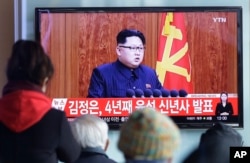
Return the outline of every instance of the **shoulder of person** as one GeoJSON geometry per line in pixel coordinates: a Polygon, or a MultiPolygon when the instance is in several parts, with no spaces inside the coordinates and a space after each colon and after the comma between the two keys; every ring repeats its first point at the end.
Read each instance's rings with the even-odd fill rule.
{"type": "Polygon", "coordinates": [[[156,70],[146,65],[141,64],[139,67],[141,69],[145,71],[154,71],[156,70]]]}
{"type": "Polygon", "coordinates": [[[58,109],[52,108],[45,114],[45,118],[46,117],[49,119],[55,119],[53,120],[57,119],[60,119],[66,117],[66,115],[64,111],[58,109]]]}
{"type": "Polygon", "coordinates": [[[100,65],[95,68],[96,69],[100,71],[106,70],[109,69],[113,69],[114,65],[113,61],[112,63],[108,63],[102,64],[100,65]]]}

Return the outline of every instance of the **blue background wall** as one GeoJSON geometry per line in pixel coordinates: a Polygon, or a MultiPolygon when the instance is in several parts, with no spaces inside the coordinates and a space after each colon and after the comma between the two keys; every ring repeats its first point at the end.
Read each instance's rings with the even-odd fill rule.
{"type": "MultiPolygon", "coordinates": [[[[250,9],[250,5],[249,0],[152,0],[108,0],[21,0],[23,1],[15,0],[16,6],[15,35],[15,39],[23,38],[26,39],[34,39],[34,8],[37,7],[100,7],[141,6],[242,6],[243,10],[243,70],[244,106],[244,129],[237,129],[242,135],[244,139],[244,146],[250,146],[250,113],[249,92],[250,94],[249,85],[249,74],[250,70],[249,65],[249,47],[250,43],[249,38],[250,34],[249,19],[250,15],[249,11],[250,9]]],[[[192,149],[196,147],[199,141],[200,136],[205,130],[181,130],[182,139],[182,143],[181,148],[179,148],[174,158],[174,163],[179,163],[184,157],[190,153],[192,149]]],[[[109,156],[119,162],[123,162],[124,160],[122,153],[117,149],[117,142],[119,135],[119,131],[110,131],[109,135],[110,137],[110,146],[107,152],[109,156]]]]}

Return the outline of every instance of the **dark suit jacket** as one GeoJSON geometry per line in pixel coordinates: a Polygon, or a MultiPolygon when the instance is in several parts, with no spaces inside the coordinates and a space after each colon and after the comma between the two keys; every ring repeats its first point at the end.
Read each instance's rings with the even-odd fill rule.
{"type": "Polygon", "coordinates": [[[93,148],[88,147],[83,149],[82,150],[81,154],[79,158],[76,162],[73,163],[116,163],[115,161],[109,158],[108,157],[105,152],[104,150],[99,147],[93,148]]]}
{"type": "Polygon", "coordinates": [[[98,67],[93,70],[90,82],[88,93],[88,97],[126,97],[126,91],[129,89],[139,89],[143,90],[148,89],[161,89],[163,88],[154,69],[144,65],[140,65],[137,69],[133,69],[133,74],[131,70],[131,69],[122,64],[121,62],[117,60],[116,62],[105,64],[98,67]]]}
{"type": "Polygon", "coordinates": [[[220,116],[221,113],[225,112],[229,113],[230,116],[233,115],[233,107],[231,103],[230,102],[226,102],[228,103],[224,106],[223,107],[222,103],[218,103],[216,106],[216,116],[220,116]]]}

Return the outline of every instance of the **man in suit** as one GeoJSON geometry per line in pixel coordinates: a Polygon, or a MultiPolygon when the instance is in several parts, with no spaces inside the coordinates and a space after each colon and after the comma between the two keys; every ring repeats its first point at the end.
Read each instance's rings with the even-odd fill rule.
{"type": "Polygon", "coordinates": [[[144,56],[145,46],[146,41],[143,33],[137,30],[131,29],[124,29],[118,33],[116,38],[117,42],[116,52],[117,56],[117,60],[111,63],[104,64],[97,67],[93,70],[88,91],[88,97],[94,98],[95,97],[126,97],[126,91],[129,89],[137,90],[136,89],[144,90],[147,89],[162,89],[162,85],[159,80],[155,70],[145,65],[141,64],[143,60],[144,56]]]}

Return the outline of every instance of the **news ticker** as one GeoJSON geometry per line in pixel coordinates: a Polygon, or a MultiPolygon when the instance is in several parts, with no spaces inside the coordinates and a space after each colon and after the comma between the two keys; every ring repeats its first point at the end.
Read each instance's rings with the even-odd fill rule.
{"type": "Polygon", "coordinates": [[[250,163],[250,147],[230,147],[230,163],[250,163]]]}
{"type": "MultiPolygon", "coordinates": [[[[220,99],[216,97],[186,97],[182,98],[178,97],[176,98],[52,98],[52,107],[61,110],[65,112],[67,117],[77,117],[83,114],[94,114],[98,116],[127,116],[135,110],[143,108],[146,106],[155,108],[159,110],[163,114],[171,116],[215,116],[215,108],[220,99]]],[[[234,111],[234,115],[238,116],[238,97],[231,97],[230,100],[233,106],[234,111]]]]}

